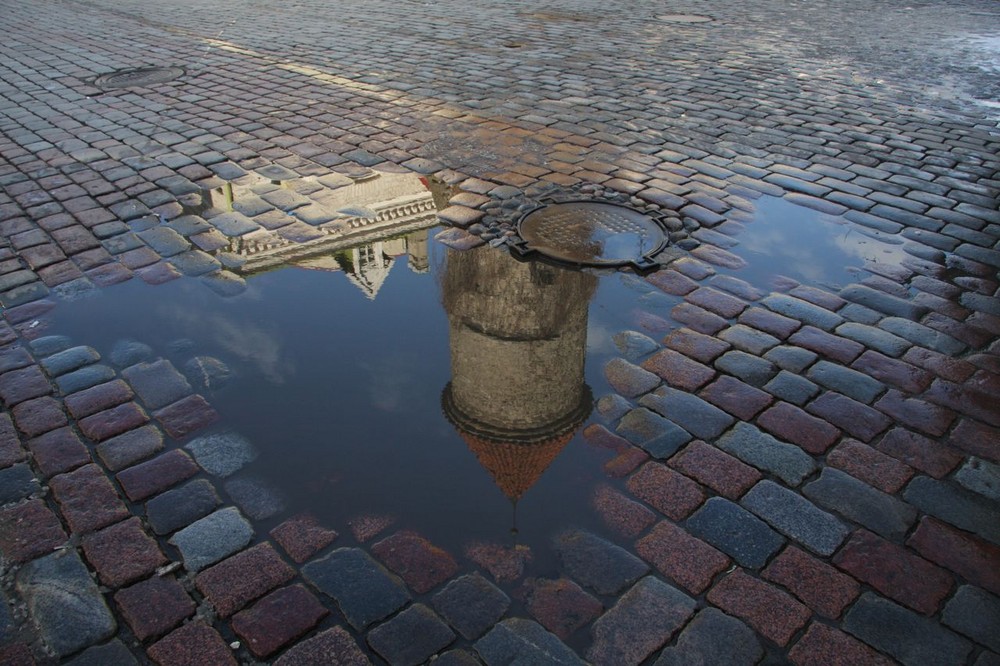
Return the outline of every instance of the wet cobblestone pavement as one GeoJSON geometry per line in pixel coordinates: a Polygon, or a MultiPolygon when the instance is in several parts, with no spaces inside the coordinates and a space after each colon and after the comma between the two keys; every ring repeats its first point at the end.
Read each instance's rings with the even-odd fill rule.
{"type": "MultiPolygon", "coordinates": [[[[1000,12],[994,2],[787,2],[612,3],[300,2],[0,2],[0,401],[0,662],[91,664],[559,664],[1000,664],[1000,135],[997,131],[1000,12]],[[348,529],[287,511],[279,498],[233,474],[257,454],[239,435],[221,435],[210,389],[226,375],[208,356],[178,366],[134,342],[106,355],[52,327],[50,317],[71,301],[124,282],[198,281],[222,296],[242,293],[252,276],[315,247],[346,247],[380,225],[411,216],[417,230],[436,214],[448,226],[438,240],[468,252],[503,252],[517,214],[540,201],[575,198],[623,203],[662,216],[674,242],[661,269],[632,284],[650,306],[613,332],[621,354],[601,368],[612,392],[598,396],[583,439],[606,456],[593,504],[609,532],[570,528],[553,539],[554,567],[536,576],[527,547],[481,541],[447,548],[379,511],[351,515],[348,529]],[[883,249],[843,279],[810,278],[808,258],[796,269],[776,259],[765,277],[750,248],[776,203],[806,221],[822,216],[883,249]],[[366,183],[398,177],[431,181],[437,202],[414,199],[378,211],[359,203],[366,183]],[[100,89],[96,77],[137,67],[184,67],[180,78],[143,87],[100,89]]],[[[773,242],[791,249],[809,244],[785,234],[773,242]]]]}

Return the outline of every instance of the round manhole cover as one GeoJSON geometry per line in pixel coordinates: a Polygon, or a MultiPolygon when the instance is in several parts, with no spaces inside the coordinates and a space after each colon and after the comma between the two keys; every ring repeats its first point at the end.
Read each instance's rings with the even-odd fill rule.
{"type": "Polygon", "coordinates": [[[120,70],[99,76],[94,80],[94,85],[105,90],[135,87],[144,87],[172,81],[184,75],[184,69],[180,67],[145,67],[120,70]]]}
{"type": "Polygon", "coordinates": [[[647,269],[654,265],[650,258],[662,250],[668,242],[665,230],[658,222],[639,211],[617,204],[589,201],[574,201],[540,207],[526,213],[518,223],[518,232],[523,242],[517,249],[523,254],[537,252],[554,260],[578,266],[619,267],[631,265],[639,269],[647,269]]]}
{"type": "Polygon", "coordinates": [[[659,21],[677,23],[684,23],[688,24],[712,22],[713,18],[701,15],[679,14],[664,14],[656,16],[659,21]]]}

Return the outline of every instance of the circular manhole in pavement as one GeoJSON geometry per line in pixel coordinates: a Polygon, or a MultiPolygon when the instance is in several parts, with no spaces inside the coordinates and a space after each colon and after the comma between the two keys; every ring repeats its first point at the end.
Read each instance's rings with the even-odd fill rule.
{"type": "Polygon", "coordinates": [[[106,90],[136,87],[144,87],[172,81],[184,75],[185,71],[182,67],[149,67],[125,69],[98,76],[93,82],[96,87],[106,90]]]}
{"type": "Polygon", "coordinates": [[[659,21],[666,22],[690,24],[711,22],[713,19],[709,16],[686,14],[663,14],[656,17],[659,21]]]}
{"type": "Polygon", "coordinates": [[[640,270],[648,270],[656,265],[650,258],[664,249],[669,241],[664,227],[654,219],[639,211],[622,205],[592,201],[570,201],[536,208],[525,213],[516,224],[521,242],[512,246],[521,256],[536,252],[555,261],[576,266],[611,267],[632,266],[640,270]]]}

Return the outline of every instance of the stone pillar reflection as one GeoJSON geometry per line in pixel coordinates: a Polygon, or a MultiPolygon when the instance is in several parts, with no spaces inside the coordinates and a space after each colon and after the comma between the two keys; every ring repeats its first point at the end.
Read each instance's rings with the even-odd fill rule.
{"type": "Polygon", "coordinates": [[[443,278],[443,302],[449,318],[452,380],[445,389],[442,400],[445,413],[505,494],[515,502],[533,485],[589,415],[593,399],[584,379],[589,299],[594,293],[597,279],[592,275],[535,262],[522,263],[503,252],[487,247],[468,251],[449,251],[443,278]]]}

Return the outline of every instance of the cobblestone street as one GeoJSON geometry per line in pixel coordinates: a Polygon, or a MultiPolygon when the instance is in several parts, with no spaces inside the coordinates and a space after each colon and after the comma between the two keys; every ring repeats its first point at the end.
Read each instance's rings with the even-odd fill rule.
{"type": "MultiPolygon", "coordinates": [[[[1000,666],[1000,8],[994,0],[611,2],[505,2],[177,0],[0,1],[0,664],[142,664],[609,664],[875,664],[1000,666]],[[515,218],[540,202],[582,199],[628,205],[663,220],[673,242],[656,271],[627,283],[642,307],[612,332],[619,352],[599,369],[607,385],[572,423],[582,445],[603,461],[590,506],[606,532],[569,524],[551,539],[552,563],[523,545],[475,541],[454,548],[373,507],[332,521],[288,508],[239,472],[256,458],[252,432],[236,435],[212,393],[226,369],[207,355],[176,363],[138,342],[106,352],[60,328],[55,317],[73,304],[131,283],[165,291],[168,284],[201,284],[220,298],[239,297],[254,278],[310,247],[359,245],[372,225],[427,233],[449,248],[449,276],[439,280],[453,338],[470,294],[493,293],[489,275],[517,294],[517,271],[489,263],[515,241],[515,218]],[[852,242],[882,249],[854,267],[835,265],[837,280],[820,275],[852,242]],[[389,210],[353,197],[376,184],[406,203],[389,210]],[[769,233],[778,210],[793,226],[769,233]]],[[[535,448],[531,479],[503,479],[506,450],[479,432],[463,437],[508,499],[521,498],[576,432],[567,423],[535,448]]],[[[441,409],[460,433],[464,414],[457,376],[445,391],[441,409]]],[[[411,270],[428,270],[419,235],[406,237],[411,270]]],[[[568,278],[552,293],[590,297],[594,284],[568,278]]],[[[586,326],[586,315],[565,306],[564,327],[586,326]]],[[[475,368],[485,385],[497,373],[486,363],[475,368]]],[[[383,283],[357,281],[371,300],[383,283]]]]}

